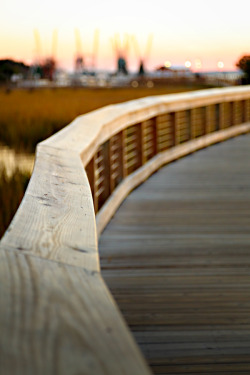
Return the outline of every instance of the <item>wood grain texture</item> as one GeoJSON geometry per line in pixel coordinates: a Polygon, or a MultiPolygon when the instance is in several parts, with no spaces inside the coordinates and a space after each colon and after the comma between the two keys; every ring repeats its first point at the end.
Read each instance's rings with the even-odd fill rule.
{"type": "Polygon", "coordinates": [[[0,323],[1,327],[0,346],[0,373],[8,375],[59,374],[132,374],[151,374],[103,281],[100,272],[94,209],[88,180],[79,156],[72,152],[63,152],[55,148],[42,145],[37,149],[35,168],[24,199],[15,217],[1,242],[0,261],[0,323]]]}
{"type": "Polygon", "coordinates": [[[250,374],[250,232],[250,135],[248,134],[215,145],[188,156],[164,167],[154,174],[143,184],[131,193],[118,210],[100,237],[99,248],[103,276],[116,300],[136,339],[155,374],[250,374]]]}
{"type": "Polygon", "coordinates": [[[63,264],[42,259],[15,251],[1,249],[0,256],[0,287],[1,309],[0,321],[1,327],[0,374],[24,375],[35,375],[105,374],[150,374],[143,359],[98,272],[86,270],[81,267],[74,267],[63,264]]]}
{"type": "Polygon", "coordinates": [[[99,261],[97,247],[95,217],[89,183],[79,156],[71,152],[66,153],[59,150],[39,145],[36,155],[35,168],[24,199],[15,217],[1,242],[4,247],[10,249],[15,249],[41,257],[73,265],[82,265],[85,269],[94,270],[99,270],[99,261]]]}
{"type": "MultiPolygon", "coordinates": [[[[78,118],[61,131],[38,145],[34,170],[24,198],[9,228],[0,243],[0,283],[1,297],[0,320],[2,329],[0,339],[1,350],[0,373],[5,375],[20,374],[73,374],[77,375],[108,374],[149,374],[150,372],[124,322],[100,275],[96,222],[94,207],[102,206],[107,193],[126,173],[124,165],[113,171],[112,182],[109,187],[102,181],[105,165],[99,166],[98,185],[100,197],[93,202],[91,192],[96,190],[96,171],[94,167],[98,161],[97,151],[102,152],[103,164],[110,158],[110,138],[119,134],[119,146],[126,143],[125,134],[128,128],[143,123],[150,124],[152,119],[156,116],[172,113],[169,120],[172,124],[175,118],[174,111],[186,111],[208,105],[216,109],[209,119],[218,123],[218,113],[222,109],[220,102],[245,101],[246,113],[244,120],[245,124],[218,133],[196,139],[194,143],[180,145],[168,152],[154,157],[137,172],[134,180],[129,176],[125,183],[118,188],[112,197],[113,203],[106,212],[108,220],[129,191],[163,164],[213,143],[249,130],[249,108],[250,92],[249,87],[230,88],[209,90],[192,93],[145,98],[113,106],[109,106],[78,118]],[[91,172],[91,189],[84,169],[87,165],[91,172]],[[107,141],[107,147],[103,149],[103,144],[107,141]]],[[[148,129],[144,138],[150,138],[145,150],[146,158],[155,153],[156,147],[151,145],[155,128],[147,125],[148,129]]],[[[235,121],[240,121],[240,104],[235,106],[235,121]]],[[[170,313],[168,319],[179,322],[180,317],[176,311],[176,315],[170,313]]],[[[138,325],[150,318],[146,313],[142,320],[137,314],[138,325]]],[[[124,150],[116,154],[116,161],[121,160],[124,155],[124,150]]],[[[168,138],[163,132],[164,146],[168,138]]],[[[177,139],[174,129],[171,138],[177,139]]],[[[148,260],[149,256],[141,263],[141,267],[148,260]]],[[[103,218],[97,222],[104,223],[103,218]]],[[[160,319],[166,319],[159,314],[160,319]]],[[[163,365],[159,362],[159,369],[163,365]]]]}

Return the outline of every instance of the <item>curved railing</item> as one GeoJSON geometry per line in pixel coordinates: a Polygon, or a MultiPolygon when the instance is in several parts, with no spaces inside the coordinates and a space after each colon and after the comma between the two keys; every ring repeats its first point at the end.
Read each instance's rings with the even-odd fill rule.
{"type": "Polygon", "coordinates": [[[196,92],[146,98],[106,107],[78,118],[60,132],[38,145],[34,170],[24,198],[0,245],[0,276],[1,306],[0,310],[1,336],[0,366],[3,374],[150,374],[149,370],[103,281],[100,272],[97,237],[127,194],[136,186],[162,165],[208,145],[250,131],[250,87],[245,87],[205,90],[196,92]]]}

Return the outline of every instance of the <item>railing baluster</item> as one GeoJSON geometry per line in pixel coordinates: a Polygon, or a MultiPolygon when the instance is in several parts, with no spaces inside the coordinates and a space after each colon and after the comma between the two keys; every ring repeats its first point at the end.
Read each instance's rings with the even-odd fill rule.
{"type": "Polygon", "coordinates": [[[216,128],[216,109],[215,105],[210,105],[206,108],[208,108],[207,123],[207,128],[206,133],[208,134],[214,132],[216,128]]]}
{"type": "Polygon", "coordinates": [[[190,138],[188,139],[192,139],[196,138],[197,122],[196,116],[197,108],[193,108],[189,110],[190,116],[190,138]]]}
{"type": "Polygon", "coordinates": [[[186,124],[186,137],[184,138],[184,142],[192,139],[192,129],[193,125],[192,120],[193,122],[192,115],[192,111],[194,110],[190,109],[187,109],[185,112],[186,122],[185,120],[186,124]]]}
{"type": "Polygon", "coordinates": [[[141,129],[141,124],[136,124],[125,129],[124,146],[125,151],[124,156],[125,169],[124,171],[126,176],[133,172],[142,165],[142,152],[141,129]]]}
{"type": "Polygon", "coordinates": [[[229,102],[225,102],[221,104],[222,111],[221,128],[221,129],[225,129],[230,127],[233,126],[235,121],[234,122],[235,114],[234,116],[235,110],[235,103],[231,101],[229,102]]]}
{"type": "Polygon", "coordinates": [[[242,100],[241,103],[241,121],[242,123],[246,122],[246,100],[242,100]]]}
{"type": "Polygon", "coordinates": [[[96,186],[96,190],[98,206],[98,210],[100,209],[110,195],[110,141],[108,140],[100,146],[97,153],[96,164],[96,172],[95,176],[96,178],[95,182],[96,186]]]}
{"type": "Polygon", "coordinates": [[[85,169],[88,179],[89,182],[92,195],[94,207],[95,212],[99,211],[98,210],[98,206],[96,193],[95,182],[95,154],[94,156],[89,162],[86,166],[85,169]]]}
{"type": "Polygon", "coordinates": [[[250,121],[250,99],[247,99],[245,102],[246,109],[245,110],[245,121],[250,121]]]}
{"type": "Polygon", "coordinates": [[[142,165],[144,164],[153,157],[156,153],[156,119],[152,118],[141,123],[141,127],[142,145],[142,165]]]}
{"type": "Polygon", "coordinates": [[[191,139],[199,137],[205,134],[206,132],[206,107],[199,107],[192,109],[191,114],[192,130],[192,132],[191,139]]]}
{"type": "Polygon", "coordinates": [[[185,111],[180,111],[176,112],[176,120],[177,144],[179,144],[187,141],[191,139],[192,130],[191,127],[191,110],[183,110],[185,111]]]}
{"type": "Polygon", "coordinates": [[[121,132],[111,137],[110,142],[110,192],[112,193],[113,191],[123,179],[123,136],[122,132],[121,132]]]}
{"type": "Polygon", "coordinates": [[[241,113],[242,113],[241,101],[235,101],[234,104],[234,125],[237,125],[241,123],[242,121],[242,117],[241,113]]]}
{"type": "Polygon", "coordinates": [[[172,112],[171,113],[167,113],[163,115],[160,115],[156,117],[157,146],[157,153],[169,149],[167,148],[173,147],[176,143],[175,118],[175,114],[176,113],[172,112]]]}
{"type": "Polygon", "coordinates": [[[213,130],[217,131],[221,129],[221,116],[222,118],[221,114],[222,110],[221,109],[221,105],[222,104],[218,103],[216,104],[215,105],[215,129],[213,130]]]}

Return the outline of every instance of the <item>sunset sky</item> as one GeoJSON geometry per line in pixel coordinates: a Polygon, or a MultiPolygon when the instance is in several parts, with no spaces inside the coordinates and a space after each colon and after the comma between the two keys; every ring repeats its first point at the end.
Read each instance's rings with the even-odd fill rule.
{"type": "MultiPolygon", "coordinates": [[[[149,34],[153,34],[153,41],[147,64],[148,69],[152,69],[169,61],[174,65],[183,65],[188,59],[192,64],[193,71],[199,69],[200,60],[202,64],[202,70],[217,70],[217,61],[223,61],[225,70],[234,70],[236,61],[244,54],[250,54],[250,27],[249,16],[250,4],[248,0],[243,1],[231,2],[224,0],[212,0],[203,2],[196,0],[169,1],[165,0],[150,0],[138,1],[134,0],[118,1],[111,0],[95,1],[73,0],[66,2],[55,0],[0,0],[0,58],[12,58],[30,63],[34,62],[39,54],[44,58],[52,54],[52,44],[54,29],[58,36],[54,53],[60,67],[72,70],[76,51],[75,29],[80,34],[83,55],[88,63],[92,52],[95,29],[99,29],[99,45],[97,59],[97,69],[115,69],[116,60],[111,41],[115,34],[119,34],[122,42],[125,38],[125,34],[136,37],[142,54],[144,54],[149,34]],[[41,45],[39,49],[35,40],[35,29],[40,37],[41,45]]],[[[128,66],[131,70],[136,69],[138,65],[138,56],[131,44],[127,58],[128,66]]]]}

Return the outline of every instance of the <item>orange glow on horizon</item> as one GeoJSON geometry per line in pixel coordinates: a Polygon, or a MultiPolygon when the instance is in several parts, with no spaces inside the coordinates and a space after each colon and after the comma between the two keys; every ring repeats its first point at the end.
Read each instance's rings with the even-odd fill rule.
{"type": "MultiPolygon", "coordinates": [[[[90,56],[93,50],[93,40],[95,29],[99,30],[100,37],[96,61],[98,69],[116,69],[116,57],[109,40],[119,33],[121,39],[127,34],[136,37],[140,51],[144,50],[147,43],[148,35],[153,34],[152,44],[149,55],[145,62],[146,69],[151,70],[168,62],[173,66],[184,66],[187,56],[191,64],[191,69],[201,71],[218,70],[218,60],[223,62],[224,66],[219,68],[225,70],[236,70],[235,64],[243,54],[250,54],[248,35],[248,13],[240,10],[244,0],[239,0],[237,8],[224,0],[216,3],[216,13],[212,1],[211,5],[206,3],[202,11],[198,0],[190,0],[181,4],[172,2],[168,7],[168,23],[165,13],[161,11],[165,6],[164,0],[155,0],[154,4],[146,0],[141,14],[141,4],[127,0],[126,7],[114,15],[117,4],[112,0],[98,4],[90,3],[88,7],[88,12],[86,16],[86,6],[79,0],[71,0],[70,4],[57,1],[45,0],[41,3],[37,3],[34,10],[34,3],[29,0],[22,2],[15,0],[2,0],[0,19],[1,30],[0,37],[0,58],[9,58],[30,63],[36,61],[37,53],[33,30],[38,29],[41,40],[41,56],[44,58],[51,55],[53,30],[58,30],[58,39],[55,58],[59,66],[66,69],[73,69],[76,50],[74,31],[78,27],[81,38],[84,57],[90,56]],[[211,29],[211,18],[214,22],[211,29]],[[225,8],[228,14],[225,18],[225,8]]],[[[129,45],[127,56],[128,69],[137,71],[139,64],[139,59],[133,47],[129,45]]]]}

